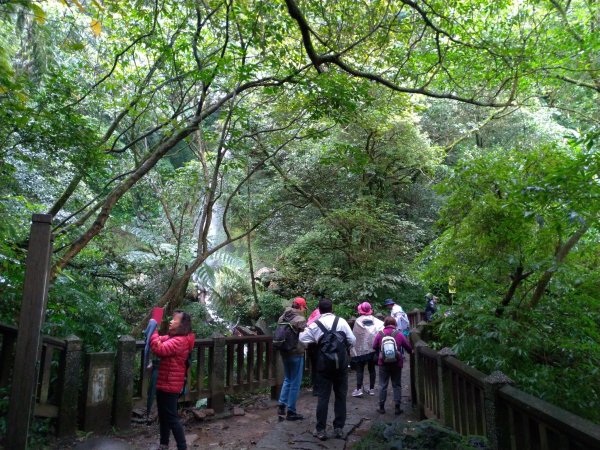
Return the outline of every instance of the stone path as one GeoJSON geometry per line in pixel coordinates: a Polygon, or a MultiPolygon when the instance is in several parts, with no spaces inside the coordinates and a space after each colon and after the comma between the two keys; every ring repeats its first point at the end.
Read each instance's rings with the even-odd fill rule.
{"type": "MultiPolygon", "coordinates": [[[[222,434],[222,444],[208,443],[200,430],[186,427],[187,435],[188,449],[230,450],[231,446],[226,444],[228,438],[235,434],[239,434],[249,427],[257,427],[256,421],[263,421],[269,431],[254,443],[246,440],[245,445],[237,444],[236,449],[249,449],[272,450],[293,449],[298,450],[351,449],[353,444],[360,440],[376,422],[392,422],[396,421],[409,422],[417,420],[411,404],[410,391],[410,376],[409,360],[407,356],[402,376],[402,408],[405,412],[399,416],[394,415],[393,391],[389,385],[385,414],[376,413],[378,402],[378,393],[374,396],[365,395],[355,398],[350,395],[355,386],[356,375],[353,371],[349,372],[347,406],[347,417],[343,440],[333,438],[332,422],[333,418],[333,393],[331,398],[328,417],[328,440],[322,441],[312,436],[316,423],[316,406],[317,398],[313,397],[310,389],[302,389],[297,405],[297,411],[306,418],[301,421],[278,421],[276,413],[277,401],[272,401],[272,407],[266,410],[266,417],[248,413],[243,417],[228,419],[222,419],[217,422],[207,425],[212,436],[216,433],[222,434]]],[[[128,443],[120,439],[105,437],[92,438],[71,447],[75,450],[156,450],[158,438],[157,431],[150,436],[141,436],[128,443]]],[[[177,449],[172,439],[170,449],[177,449]]],[[[365,379],[368,380],[368,374],[365,368],[365,379]]]]}
{"type": "MultiPolygon", "coordinates": [[[[349,389],[347,401],[347,418],[344,430],[344,439],[333,439],[333,432],[331,423],[333,419],[333,393],[330,401],[327,432],[329,439],[322,442],[312,435],[316,425],[316,397],[312,397],[310,390],[303,390],[299,399],[297,408],[299,412],[305,416],[305,420],[292,422],[284,421],[280,422],[266,435],[257,443],[255,448],[267,450],[294,449],[298,450],[329,449],[350,449],[354,443],[367,433],[374,423],[381,421],[389,422],[396,421],[408,422],[417,420],[412,407],[410,396],[410,375],[408,356],[403,371],[402,396],[402,408],[405,412],[399,416],[394,415],[393,391],[389,385],[385,414],[380,414],[376,412],[378,404],[378,393],[374,396],[365,395],[356,398],[351,396],[351,392],[355,389],[356,376],[354,372],[349,372],[349,389]]],[[[368,379],[368,374],[365,368],[365,379],[368,379]]]]}

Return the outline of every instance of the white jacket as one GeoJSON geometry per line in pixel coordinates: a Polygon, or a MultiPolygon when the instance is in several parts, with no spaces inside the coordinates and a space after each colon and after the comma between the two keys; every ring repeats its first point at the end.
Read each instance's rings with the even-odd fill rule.
{"type": "Polygon", "coordinates": [[[365,355],[374,352],[373,346],[373,342],[377,332],[383,329],[383,321],[380,320],[371,315],[361,315],[355,322],[353,329],[354,334],[356,337],[356,342],[351,351],[351,356],[355,357],[365,355]]]}
{"type": "Polygon", "coordinates": [[[396,328],[401,331],[405,330],[409,328],[410,324],[407,314],[405,313],[400,305],[394,304],[391,310],[390,315],[396,320],[397,324],[396,328]]]}
{"type": "MultiPolygon", "coordinates": [[[[322,330],[318,326],[315,321],[308,326],[304,331],[300,333],[299,341],[306,345],[313,343],[318,343],[323,334],[322,330]]],[[[348,346],[354,346],[356,338],[346,320],[340,317],[337,324],[336,331],[342,331],[345,333],[348,346]]],[[[336,317],[333,313],[327,313],[321,315],[317,320],[322,323],[326,329],[330,330],[336,317]]]]}

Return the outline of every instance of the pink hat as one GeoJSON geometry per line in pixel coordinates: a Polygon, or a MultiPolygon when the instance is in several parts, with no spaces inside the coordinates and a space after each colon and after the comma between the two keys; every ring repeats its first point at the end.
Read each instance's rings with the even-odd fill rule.
{"type": "Polygon", "coordinates": [[[370,315],[372,314],[372,310],[371,306],[368,302],[364,302],[360,304],[357,309],[360,315],[370,315]]]}

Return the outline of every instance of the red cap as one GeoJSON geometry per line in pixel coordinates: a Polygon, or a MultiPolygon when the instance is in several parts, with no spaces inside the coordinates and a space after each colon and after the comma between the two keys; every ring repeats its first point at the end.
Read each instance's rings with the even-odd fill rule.
{"type": "Polygon", "coordinates": [[[307,308],[306,300],[304,298],[300,297],[296,297],[293,301],[292,306],[293,307],[297,309],[304,310],[308,309],[307,308]]]}

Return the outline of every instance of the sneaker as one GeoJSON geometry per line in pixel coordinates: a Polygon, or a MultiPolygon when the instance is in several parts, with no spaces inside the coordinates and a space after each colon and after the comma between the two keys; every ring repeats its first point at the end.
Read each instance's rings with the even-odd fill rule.
{"type": "Polygon", "coordinates": [[[323,441],[327,440],[327,436],[325,430],[316,430],[313,432],[313,436],[318,438],[319,440],[323,441]]]}
{"type": "Polygon", "coordinates": [[[286,418],[286,420],[291,421],[302,420],[305,418],[301,415],[296,413],[296,412],[288,410],[286,418]]]}
{"type": "Polygon", "coordinates": [[[375,389],[370,389],[366,390],[366,393],[371,396],[374,396],[376,392],[375,393],[375,389]]]}
{"type": "Polygon", "coordinates": [[[400,404],[396,404],[395,407],[395,415],[399,415],[403,413],[403,410],[400,408],[400,404]]]}
{"type": "Polygon", "coordinates": [[[343,439],[344,435],[343,433],[343,429],[341,428],[335,428],[334,431],[334,437],[337,439],[343,439]]]}
{"type": "Polygon", "coordinates": [[[384,404],[382,404],[380,403],[378,408],[377,411],[377,412],[381,414],[385,414],[384,404]]]}
{"type": "Polygon", "coordinates": [[[352,396],[355,397],[359,397],[363,395],[363,393],[362,389],[356,389],[352,392],[352,396]]]}
{"type": "Polygon", "coordinates": [[[277,414],[281,416],[285,415],[286,413],[286,405],[284,404],[279,404],[277,410],[277,414]]]}

